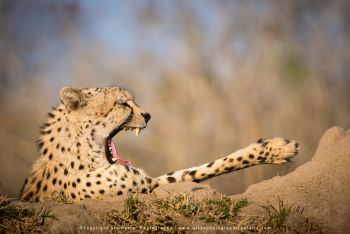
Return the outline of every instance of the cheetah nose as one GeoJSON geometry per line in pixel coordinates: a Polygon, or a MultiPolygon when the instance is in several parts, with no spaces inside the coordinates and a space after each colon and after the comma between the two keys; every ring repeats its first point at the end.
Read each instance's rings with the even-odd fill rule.
{"type": "Polygon", "coordinates": [[[144,117],[146,123],[149,123],[147,122],[151,119],[151,115],[148,113],[144,113],[140,114],[144,117]]]}

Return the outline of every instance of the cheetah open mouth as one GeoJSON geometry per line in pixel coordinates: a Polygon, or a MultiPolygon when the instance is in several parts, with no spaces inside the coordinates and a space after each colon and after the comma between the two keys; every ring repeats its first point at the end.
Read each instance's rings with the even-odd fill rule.
{"type": "Polygon", "coordinates": [[[120,157],[118,151],[117,153],[116,147],[112,139],[113,138],[108,137],[106,143],[106,148],[107,160],[112,164],[117,163],[123,165],[128,165],[131,163],[127,160],[125,160],[120,157]]]}
{"type": "Polygon", "coordinates": [[[135,129],[135,134],[139,136],[140,128],[135,128],[119,127],[111,132],[106,141],[106,156],[109,163],[114,164],[118,163],[118,164],[127,166],[131,163],[127,160],[122,159],[117,151],[116,147],[112,139],[116,135],[122,130],[125,129],[123,130],[135,129]]]}

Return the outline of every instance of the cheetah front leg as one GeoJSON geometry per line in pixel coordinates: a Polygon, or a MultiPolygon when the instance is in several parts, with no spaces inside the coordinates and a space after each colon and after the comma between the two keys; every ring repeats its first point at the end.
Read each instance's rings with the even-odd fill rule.
{"type": "Polygon", "coordinates": [[[177,182],[183,182],[188,181],[201,182],[213,177],[223,174],[249,167],[262,164],[281,164],[287,162],[298,153],[299,144],[294,141],[290,141],[283,138],[274,138],[272,139],[264,140],[260,139],[257,143],[252,144],[225,157],[203,165],[173,172],[157,177],[152,180],[152,189],[162,184],[177,182]]]}

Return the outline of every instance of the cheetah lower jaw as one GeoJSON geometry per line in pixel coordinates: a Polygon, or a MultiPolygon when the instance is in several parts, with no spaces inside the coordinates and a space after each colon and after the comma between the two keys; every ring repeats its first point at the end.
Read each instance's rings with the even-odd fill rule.
{"type": "Polygon", "coordinates": [[[118,153],[115,146],[114,142],[110,139],[109,141],[108,139],[108,144],[109,148],[108,148],[110,152],[112,155],[112,161],[119,163],[117,164],[126,165],[130,165],[130,162],[127,160],[122,159],[118,154],[118,153]]]}

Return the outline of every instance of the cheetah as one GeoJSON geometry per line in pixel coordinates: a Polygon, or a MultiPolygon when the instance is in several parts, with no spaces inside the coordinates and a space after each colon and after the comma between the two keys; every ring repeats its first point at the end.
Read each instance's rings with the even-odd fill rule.
{"type": "Polygon", "coordinates": [[[61,103],[50,112],[48,120],[41,128],[41,135],[37,143],[40,157],[33,165],[30,174],[26,179],[20,193],[20,198],[25,201],[31,201],[38,202],[48,200],[56,194],[60,194],[74,203],[79,203],[86,198],[101,199],[129,193],[149,193],[160,185],[171,183],[188,181],[201,182],[213,177],[249,167],[264,164],[281,164],[287,162],[298,153],[298,143],[281,138],[274,138],[266,140],[261,139],[254,143],[227,156],[199,166],[173,172],[153,178],[149,176],[142,170],[133,166],[129,161],[124,159],[120,156],[112,139],[122,130],[134,130],[137,136],[145,128],[152,116],[143,110],[136,104],[133,96],[126,89],[115,87],[76,89],[69,87],[63,87],[60,91],[61,103]]]}

